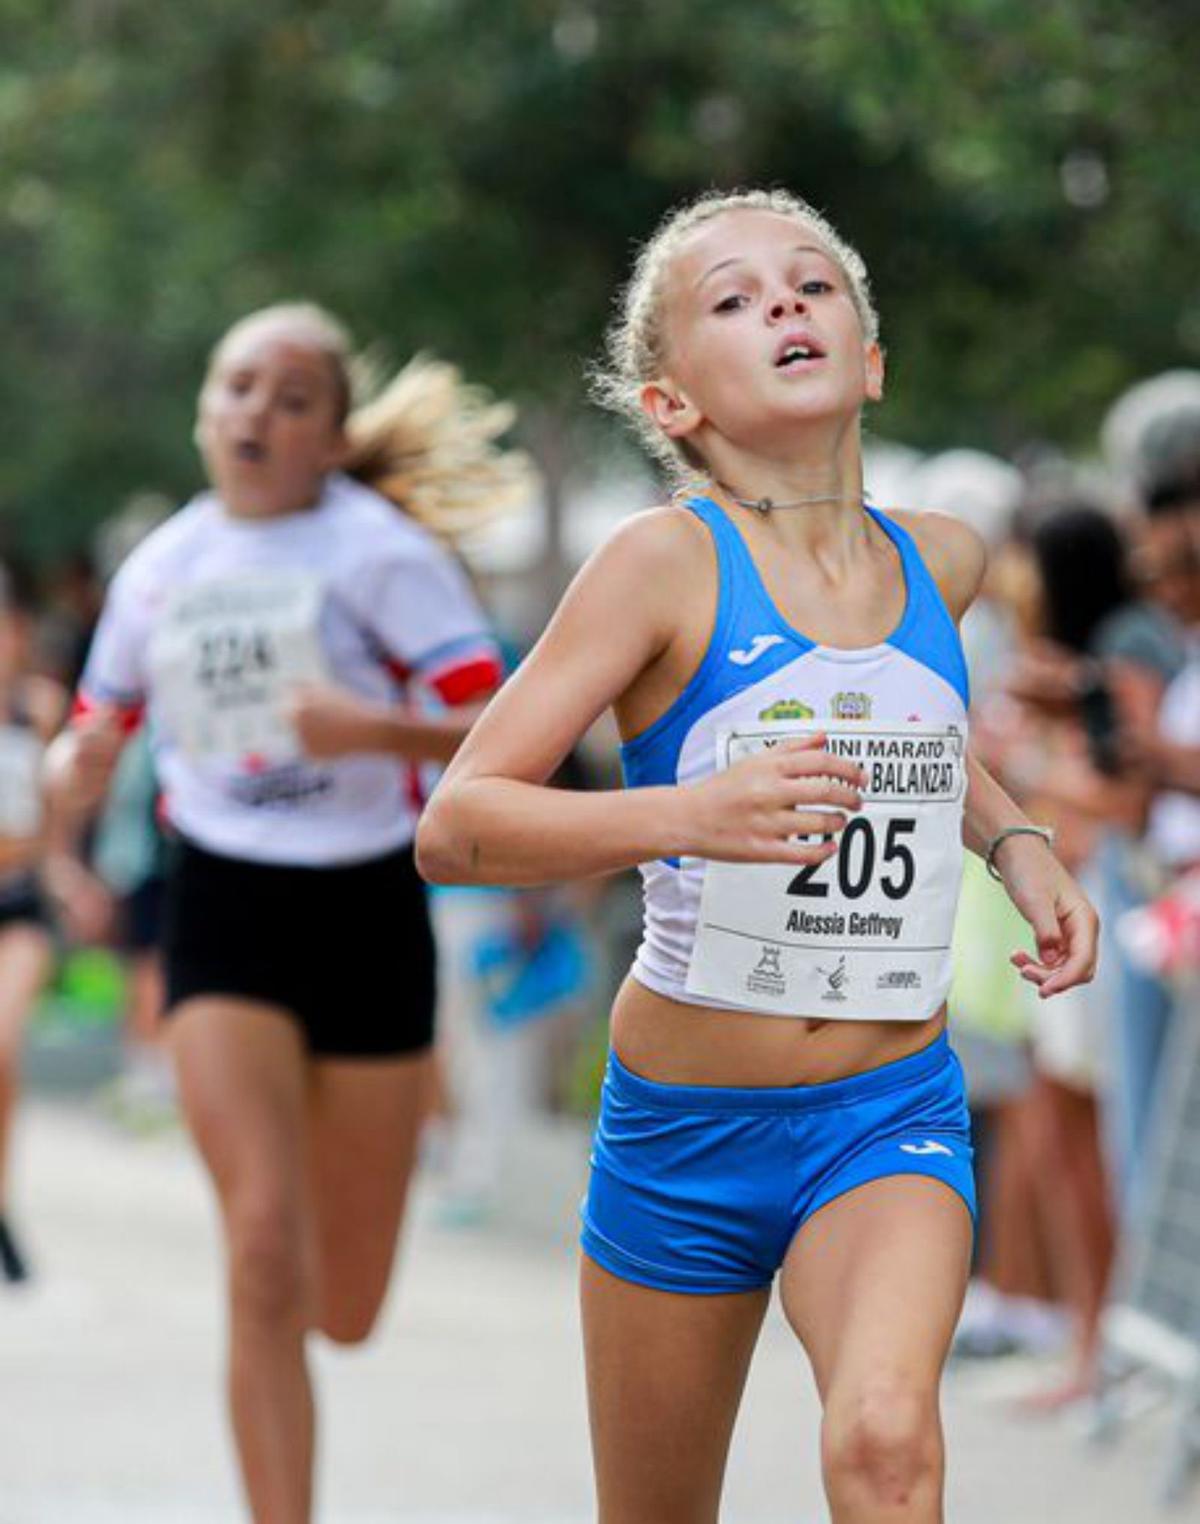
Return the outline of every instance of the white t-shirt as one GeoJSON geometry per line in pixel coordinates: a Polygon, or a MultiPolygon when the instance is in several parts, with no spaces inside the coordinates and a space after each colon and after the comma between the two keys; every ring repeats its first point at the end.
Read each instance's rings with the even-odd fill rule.
{"type": "Polygon", "coordinates": [[[297,684],[329,681],[373,702],[398,703],[414,684],[443,704],[465,703],[493,689],[500,675],[499,654],[465,575],[451,554],[430,534],[377,494],[346,476],[334,475],[313,509],[263,520],[237,518],[211,493],[200,495],[146,539],[122,567],[112,584],[81,682],[80,708],[111,703],[134,715],[145,706],[167,818],[185,836],[213,852],[263,862],[316,866],[374,859],[412,840],[420,802],[410,767],[374,754],[320,762],[306,759],[286,720],[286,705],[297,684]]]}

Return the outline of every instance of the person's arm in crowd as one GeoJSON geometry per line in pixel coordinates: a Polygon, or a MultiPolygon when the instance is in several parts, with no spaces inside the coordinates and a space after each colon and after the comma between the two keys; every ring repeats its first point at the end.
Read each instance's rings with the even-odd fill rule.
{"type": "Polygon", "coordinates": [[[1113,771],[1100,771],[1085,739],[1086,731],[1080,715],[1081,696],[1088,677],[1096,677],[1096,665],[1062,653],[1053,660],[1044,651],[1034,661],[1018,663],[1008,692],[1049,723],[1077,723],[1081,737],[1074,754],[1043,753],[1035,776],[1024,775],[1020,780],[1022,792],[1036,794],[1045,804],[1075,811],[1097,822],[1137,833],[1144,829],[1154,792],[1154,783],[1143,768],[1127,763],[1124,737],[1154,735],[1164,690],[1162,679],[1147,667],[1118,658],[1103,663],[1103,678],[1111,694],[1114,729],[1108,738],[1114,761],[1113,771]]]}
{"type": "Polygon", "coordinates": [[[1158,777],[1161,787],[1168,790],[1200,795],[1200,747],[1190,747],[1163,742],[1159,744],[1158,756],[1159,768],[1158,777]]]}
{"type": "Polygon", "coordinates": [[[1157,734],[1131,734],[1122,737],[1121,750],[1123,765],[1138,772],[1159,792],[1166,791],[1200,795],[1200,747],[1174,743],[1157,734]]]}

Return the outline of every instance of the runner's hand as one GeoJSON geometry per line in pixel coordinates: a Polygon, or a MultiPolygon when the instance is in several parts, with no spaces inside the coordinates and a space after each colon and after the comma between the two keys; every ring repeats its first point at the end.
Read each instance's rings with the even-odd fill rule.
{"type": "Polygon", "coordinates": [[[295,690],[288,708],[287,717],[305,754],[313,760],[331,760],[371,750],[371,724],[376,712],[367,702],[337,686],[322,684],[305,684],[295,690]]]}
{"type": "Polygon", "coordinates": [[[860,764],[825,751],[826,736],[821,733],[787,742],[743,760],[697,784],[684,786],[686,855],[729,862],[821,863],[837,853],[836,841],[808,841],[798,838],[836,835],[846,826],[849,812],[858,812],[866,776],[860,764]]]}
{"type": "Polygon", "coordinates": [[[997,853],[996,864],[1013,903],[1033,929],[1037,947],[1037,957],[1020,950],[1009,959],[1023,978],[1035,986],[1042,999],[1089,982],[1095,974],[1098,949],[1099,920],[1096,912],[1075,881],[1042,840],[1027,836],[1007,838],[997,853]]]}
{"type": "Polygon", "coordinates": [[[107,943],[114,934],[117,921],[117,903],[114,895],[102,879],[77,858],[64,854],[52,854],[42,866],[42,882],[54,904],[69,941],[80,946],[95,946],[107,943]]]}
{"type": "Polygon", "coordinates": [[[70,766],[72,806],[89,811],[100,804],[106,794],[114,771],[128,736],[128,729],[116,707],[104,705],[81,717],[72,724],[66,735],[70,742],[72,752],[70,766]]]}

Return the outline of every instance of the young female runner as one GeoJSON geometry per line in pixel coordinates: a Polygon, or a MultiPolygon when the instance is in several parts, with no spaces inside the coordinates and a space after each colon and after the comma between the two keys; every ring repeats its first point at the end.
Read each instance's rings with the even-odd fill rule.
{"type": "Polygon", "coordinates": [[[966,1281],[971,1244],[971,1158],[961,1072],[944,1036],[949,944],[964,840],[996,871],[1033,930],[1038,953],[1015,953],[1016,968],[1047,996],[1091,977],[1096,916],[1036,830],[964,750],[968,682],[955,623],[978,588],[984,555],[973,532],[938,514],[885,515],[863,505],[859,412],[882,392],[883,361],[862,261],[809,205],[781,192],[708,198],[670,217],[641,254],[614,333],[605,393],[644,422],[650,444],[699,479],[690,496],[631,519],[581,572],[537,648],[482,718],[437,789],[419,833],[420,870],[432,879],[525,884],[641,866],[646,896],[645,939],[618,998],[584,1222],[583,1305],[593,1440],[602,1524],[696,1524],[716,1518],[727,1449],[744,1380],[776,1271],[786,1313],[811,1360],[825,1410],[821,1453],[836,1524],[932,1524],[943,1516],[938,1380],[966,1281]],[[627,792],[581,795],[542,786],[575,739],[611,704],[622,733],[627,792]]]}
{"type": "Polygon", "coordinates": [[[304,1346],[312,1329],[349,1344],[368,1335],[385,1294],[412,1164],[433,1023],[433,951],[425,900],[411,857],[418,804],[404,762],[448,758],[500,672],[498,654],[459,565],[426,526],[460,528],[526,487],[524,463],[491,445],[508,414],[456,386],[450,368],[419,361],[367,408],[350,413],[350,360],[344,332],[318,308],[285,305],[240,321],[216,347],[200,396],[197,437],[212,486],[140,544],[114,579],[81,686],[79,715],[51,756],[51,791],[64,806],[93,804],[103,792],[126,733],[147,706],[167,820],[178,836],[169,873],[165,951],[169,1029],[184,1112],[219,1196],[228,1260],[231,1411],[250,1508],[257,1524],[302,1524],[311,1517],[314,1414],[304,1346]],[[403,702],[414,685],[438,697],[442,710],[428,714],[403,702]]]}
{"type": "Polygon", "coordinates": [[[53,966],[53,945],[38,877],[44,844],[39,777],[44,747],[62,723],[67,697],[58,684],[31,672],[30,640],[33,611],[31,594],[17,568],[0,565],[0,1280],[22,1282],[29,1274],[29,1265],[13,1231],[7,1203],[9,1141],[19,1088],[21,1047],[25,1028],[53,966]]]}

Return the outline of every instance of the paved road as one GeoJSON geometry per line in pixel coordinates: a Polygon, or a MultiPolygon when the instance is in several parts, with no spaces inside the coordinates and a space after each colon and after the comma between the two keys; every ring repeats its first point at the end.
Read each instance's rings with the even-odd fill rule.
{"type": "MultiPolygon", "coordinates": [[[[232,1524],[241,1518],[218,1398],[222,1337],[215,1236],[206,1186],[180,1135],[130,1139],[84,1105],[40,1100],[28,1108],[20,1135],[17,1203],[42,1270],[36,1287],[0,1296],[0,1524],[232,1524]]],[[[365,1351],[319,1351],[319,1378],[324,1417],[321,1524],[585,1524],[591,1515],[583,1397],[574,1302],[574,1256],[565,1233],[440,1227],[430,1192],[419,1191],[398,1282],[378,1338],[365,1351]]],[[[1148,1486],[1162,1442],[1162,1421],[1142,1422],[1115,1453],[1089,1451],[1069,1420],[1035,1423],[1013,1417],[1012,1393],[1032,1373],[1009,1365],[952,1373],[945,1394],[952,1470],[950,1521],[966,1524],[1155,1524],[1148,1486]]],[[[816,1407],[809,1378],[779,1317],[773,1314],[764,1333],[732,1457],[725,1518],[733,1524],[820,1524],[824,1519],[816,1460],[816,1407]]],[[[534,1148],[512,1188],[512,1222],[569,1222],[583,1150],[557,1138],[550,1167],[533,1169],[534,1148]]]]}

